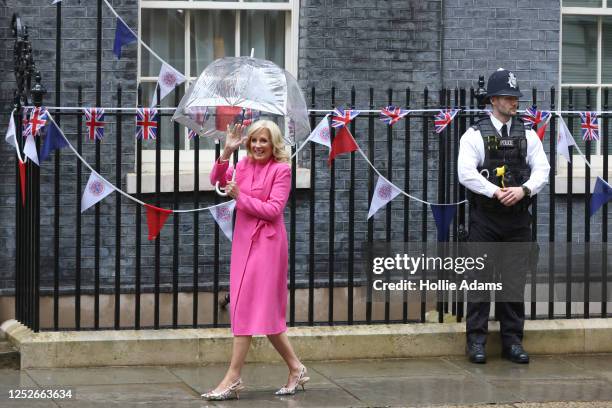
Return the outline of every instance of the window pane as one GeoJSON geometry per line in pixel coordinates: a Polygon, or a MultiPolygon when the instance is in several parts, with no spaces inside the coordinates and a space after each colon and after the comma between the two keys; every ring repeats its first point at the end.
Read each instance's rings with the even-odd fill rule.
{"type": "Polygon", "coordinates": [[[222,57],[235,55],[235,12],[224,10],[193,10],[191,13],[190,25],[191,51],[191,72],[192,76],[198,76],[204,69],[208,65],[213,61],[222,57]]]}
{"type": "Polygon", "coordinates": [[[596,83],[597,46],[597,17],[591,16],[563,16],[562,62],[562,79],[563,83],[596,83]]]}
{"type": "MultiPolygon", "coordinates": [[[[603,17],[602,20],[602,83],[608,83],[612,82],[612,17],[603,17]]],[[[612,0],[609,2],[612,3],[612,0]]]]}
{"type": "Polygon", "coordinates": [[[563,0],[562,2],[562,6],[567,7],[602,7],[603,5],[603,1],[601,0],[563,0]]]}
{"type": "MultiPolygon", "coordinates": [[[[141,25],[143,41],[157,53],[164,60],[182,73],[185,71],[185,67],[184,56],[185,52],[184,43],[185,29],[184,20],[184,14],[182,10],[164,10],[142,9],[142,20],[141,25]]],[[[145,48],[141,47],[141,76],[157,76],[161,67],[161,63],[146,50],[145,48]]]]}
{"type": "MultiPolygon", "coordinates": [[[[173,111],[165,110],[161,119],[161,148],[173,150],[174,148],[174,124],[170,121],[173,111]]],[[[154,106],[153,101],[154,93],[156,86],[155,82],[140,83],[143,91],[142,93],[143,97],[141,105],[146,107],[150,106],[154,106]]],[[[161,102],[161,107],[175,107],[175,95],[174,91],[166,96],[161,102]]],[[[180,149],[184,149],[185,130],[183,126],[180,126],[178,134],[180,149]]],[[[143,149],[155,149],[155,141],[143,141],[143,149]]],[[[184,84],[179,87],[179,102],[184,94],[184,84]]]]}
{"type": "Polygon", "coordinates": [[[285,12],[281,11],[241,11],[241,40],[240,55],[250,55],[252,49],[254,49],[254,57],[272,61],[280,67],[284,68],[285,64],[285,12]]]}
{"type": "MultiPolygon", "coordinates": [[[[569,106],[569,90],[565,87],[562,91],[561,109],[563,110],[586,111],[586,89],[573,89],[572,103],[572,107],[569,106]]],[[[568,126],[579,148],[586,154],[585,147],[585,142],[583,141],[581,127],[581,121],[578,114],[573,114],[570,116],[564,116],[564,119],[568,126]],[[573,123],[570,127],[570,117],[573,119],[573,123]]],[[[597,92],[595,89],[591,89],[591,93],[590,102],[591,106],[590,110],[597,110],[596,102],[597,98],[597,92]]],[[[591,153],[595,153],[596,149],[596,143],[591,143],[591,153]]],[[[574,154],[578,154],[574,148],[574,154]]]]}

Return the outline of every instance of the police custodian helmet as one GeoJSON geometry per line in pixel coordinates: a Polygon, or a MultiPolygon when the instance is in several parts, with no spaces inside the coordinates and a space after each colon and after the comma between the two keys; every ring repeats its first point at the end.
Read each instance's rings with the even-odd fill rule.
{"type": "Polygon", "coordinates": [[[522,97],[523,95],[520,91],[516,76],[510,71],[500,68],[489,77],[487,85],[487,92],[484,101],[485,104],[490,103],[490,97],[495,96],[509,96],[522,97]]]}

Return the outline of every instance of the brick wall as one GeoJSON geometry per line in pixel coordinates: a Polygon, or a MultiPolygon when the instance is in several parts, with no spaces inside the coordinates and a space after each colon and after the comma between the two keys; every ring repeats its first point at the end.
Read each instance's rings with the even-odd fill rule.
{"type": "MultiPolygon", "coordinates": [[[[439,87],[475,86],[479,75],[487,75],[501,65],[516,71],[527,102],[531,86],[542,90],[537,98],[546,100],[545,90],[556,84],[558,73],[558,2],[510,0],[501,7],[494,1],[465,0],[427,1],[301,0],[298,78],[310,104],[312,87],[316,87],[316,108],[328,109],[331,105],[331,88],[336,87],[335,105],[349,105],[351,88],[355,87],[357,108],[369,108],[369,88],[374,89],[372,106],[377,109],[387,104],[387,88],[394,88],[393,101],[405,106],[405,88],[412,88],[410,106],[417,108],[424,106],[422,89],[430,88],[429,105],[437,104],[439,87]]],[[[95,0],[81,0],[80,5],[69,1],[63,7],[62,105],[75,105],[77,84],[84,85],[84,105],[95,102],[95,0]]],[[[36,62],[42,71],[45,85],[49,91],[46,102],[53,101],[55,50],[55,8],[31,6],[39,2],[7,0],[7,7],[0,7],[0,34],[4,40],[0,60],[3,80],[0,84],[1,128],[5,128],[13,86],[10,18],[14,10],[18,10],[31,30],[36,62]]],[[[410,193],[423,198],[422,184],[423,146],[422,118],[415,114],[408,125],[403,121],[394,126],[391,136],[393,151],[393,181],[403,187],[407,167],[410,172],[410,193]],[[404,156],[407,125],[410,131],[409,160],[404,156]]],[[[119,82],[124,88],[123,106],[134,106],[136,95],[136,46],[127,46],[120,62],[111,55],[115,21],[104,7],[103,105],[116,105],[115,90],[119,82]]],[[[0,144],[0,207],[2,242],[7,250],[0,256],[0,290],[13,287],[15,168],[14,154],[6,144],[0,144]]],[[[326,163],[327,152],[317,145],[315,189],[316,201],[315,255],[316,277],[326,281],[328,268],[329,199],[330,173],[326,163]]],[[[84,187],[76,188],[74,158],[68,153],[61,153],[69,161],[62,164],[61,254],[60,265],[62,277],[71,282],[74,277],[74,234],[75,198],[84,187]]],[[[335,269],[341,277],[347,269],[349,186],[349,158],[341,157],[335,163],[335,269]]],[[[359,263],[360,247],[367,237],[368,165],[358,156],[356,160],[355,217],[356,256],[359,263]]],[[[113,196],[101,204],[102,226],[101,270],[103,281],[112,283],[114,266],[114,200],[113,196]]],[[[297,195],[296,244],[298,278],[303,279],[308,267],[309,191],[299,191],[297,195]]],[[[134,243],[135,207],[123,200],[123,220],[122,275],[126,284],[133,282],[135,248],[134,243]]],[[[41,204],[42,274],[47,283],[51,276],[53,217],[52,196],[46,193],[41,204]]],[[[181,281],[190,282],[192,264],[193,221],[191,215],[180,215],[179,220],[180,241],[179,266],[181,281]]],[[[203,285],[210,284],[213,220],[205,212],[200,217],[200,267],[203,285]]],[[[387,129],[376,116],[373,120],[375,144],[374,165],[389,178],[387,154],[387,129]]],[[[83,218],[83,278],[90,282],[93,275],[93,217],[91,212],[83,218]]],[[[437,201],[438,137],[432,134],[431,120],[428,125],[430,158],[427,163],[429,200],[437,201]]],[[[162,284],[171,283],[173,217],[162,232],[161,262],[162,284]]],[[[102,145],[102,174],[114,181],[114,128],[111,124],[108,137],[102,145]]],[[[133,125],[128,122],[123,129],[123,174],[133,171],[134,154],[133,125]]],[[[399,197],[392,204],[392,240],[403,240],[404,201],[399,197]]],[[[143,216],[143,280],[150,283],[153,276],[153,247],[146,239],[146,222],[143,216]]],[[[121,0],[112,3],[132,27],[137,27],[137,0],[121,0]]],[[[421,203],[409,201],[410,239],[420,240],[421,203]]],[[[367,152],[368,119],[361,116],[356,123],[355,138],[367,152]]],[[[374,239],[386,239],[385,211],[381,209],[374,219],[374,239]]],[[[53,163],[45,163],[42,172],[43,192],[50,193],[53,187],[53,163]]],[[[547,193],[542,194],[539,220],[541,236],[545,236],[548,224],[547,193]]],[[[222,281],[227,273],[229,243],[222,237],[222,281]]],[[[76,121],[67,117],[61,125],[75,141],[76,121]]],[[[180,193],[181,208],[190,208],[191,193],[180,193]]],[[[212,204],[215,195],[202,193],[201,206],[212,204]]],[[[311,153],[308,147],[300,160],[300,165],[309,166],[311,153]]],[[[84,141],[86,159],[93,163],[93,148],[84,141]]],[[[428,230],[431,240],[435,235],[435,226],[428,211],[428,230]]],[[[161,206],[172,207],[172,195],[163,194],[161,206]]],[[[83,186],[90,173],[83,171],[83,186]]],[[[147,195],[145,201],[154,202],[155,197],[147,195]]],[[[565,208],[559,203],[559,215],[565,208]]]]}
{"type": "MultiPolygon", "coordinates": [[[[12,108],[12,98],[15,81],[13,71],[13,40],[11,26],[12,15],[17,12],[29,30],[29,37],[33,46],[33,57],[48,92],[44,100],[46,105],[55,105],[56,19],[56,7],[34,0],[6,0],[0,7],[0,35],[3,44],[0,56],[0,128],[6,129],[9,113],[12,108]]],[[[61,105],[66,106],[77,106],[77,89],[80,84],[83,88],[83,106],[95,105],[97,1],[83,0],[79,2],[64,2],[62,6],[62,36],[61,105]]],[[[116,106],[116,89],[120,83],[123,88],[123,105],[133,107],[136,97],[136,50],[135,46],[125,47],[122,59],[118,62],[112,53],[115,19],[107,8],[103,6],[102,104],[106,106],[116,106]]],[[[15,220],[14,212],[15,198],[15,154],[8,144],[0,142],[0,207],[2,243],[6,249],[0,256],[0,290],[14,286],[15,220]]],[[[74,276],[74,231],[76,184],[74,155],[62,152],[60,205],[61,211],[60,267],[63,276],[74,276]]],[[[54,163],[50,161],[41,164],[41,251],[42,279],[48,281],[52,264],[53,232],[53,197],[54,163]]],[[[114,1],[114,7],[132,27],[137,25],[137,0],[114,1]]],[[[76,145],[76,117],[63,117],[61,125],[71,141],[76,145]]],[[[133,167],[134,155],[133,143],[124,142],[123,149],[124,172],[133,167]]],[[[112,157],[115,150],[114,138],[108,137],[102,147],[102,157],[112,157]]],[[[90,264],[92,244],[85,235],[83,243],[84,265],[90,264]]],[[[112,162],[102,162],[102,175],[114,177],[112,162]]],[[[103,267],[114,262],[106,248],[101,252],[103,267]]],[[[84,236],[92,227],[92,216],[83,218],[84,236]]],[[[87,160],[93,163],[93,149],[84,148],[84,154],[87,160]]],[[[116,130],[113,118],[107,132],[114,134],[116,130]]],[[[83,183],[87,182],[89,171],[83,170],[83,183]]],[[[109,233],[104,226],[111,226],[103,223],[103,234],[109,233]]],[[[84,270],[87,277],[90,271],[84,270]]],[[[126,206],[124,213],[130,211],[126,206]]]]}

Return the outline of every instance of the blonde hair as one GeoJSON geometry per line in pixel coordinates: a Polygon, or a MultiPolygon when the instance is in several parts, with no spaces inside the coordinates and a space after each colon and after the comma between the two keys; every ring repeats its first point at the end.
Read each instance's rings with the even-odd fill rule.
{"type": "Polygon", "coordinates": [[[248,130],[248,138],[246,143],[247,153],[248,157],[252,158],[251,145],[251,136],[262,129],[267,129],[272,145],[272,155],[277,162],[289,163],[289,155],[285,149],[285,143],[283,139],[281,131],[277,124],[269,120],[258,120],[251,125],[248,130]]]}

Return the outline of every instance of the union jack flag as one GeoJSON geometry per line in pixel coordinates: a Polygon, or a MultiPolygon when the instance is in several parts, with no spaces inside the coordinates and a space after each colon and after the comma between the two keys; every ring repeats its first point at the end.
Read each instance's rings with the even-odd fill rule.
{"type": "Polygon", "coordinates": [[[335,108],[332,112],[332,121],[331,125],[335,128],[341,128],[347,126],[355,117],[359,115],[360,112],[357,110],[350,110],[352,109],[345,110],[342,108],[335,108]]]}
{"type": "Polygon", "coordinates": [[[583,140],[599,140],[599,125],[597,116],[597,112],[580,112],[581,122],[581,126],[583,134],[583,140]]]}
{"type": "Polygon", "coordinates": [[[105,116],[104,108],[85,108],[83,111],[85,116],[86,122],[85,122],[88,129],[88,138],[91,140],[101,140],[104,136],[104,128],[105,124],[104,120],[105,116]]]}
{"type": "Polygon", "coordinates": [[[382,108],[380,115],[380,120],[384,122],[390,126],[396,123],[408,114],[411,111],[392,105],[382,108]]]}
{"type": "Polygon", "coordinates": [[[33,136],[37,136],[41,129],[46,125],[47,119],[47,112],[45,108],[39,107],[35,107],[31,112],[27,126],[26,134],[32,134],[33,136]]]}
{"type": "Polygon", "coordinates": [[[27,109],[27,108],[23,110],[22,117],[22,137],[25,139],[30,134],[32,129],[29,125],[30,123],[29,119],[31,110],[32,109],[27,109]]]}
{"type": "Polygon", "coordinates": [[[535,105],[530,108],[527,108],[522,117],[523,121],[532,125],[532,129],[537,128],[538,125],[542,123],[547,123],[550,118],[551,112],[549,111],[539,111],[535,105]]]}
{"type": "Polygon", "coordinates": [[[434,118],[434,122],[435,132],[439,134],[450,124],[456,115],[459,111],[459,109],[449,109],[445,110],[441,110],[438,114],[436,114],[434,118]]]}
{"type": "Polygon", "coordinates": [[[151,108],[137,108],[136,127],[136,138],[142,140],[155,139],[157,130],[157,109],[151,108]]]}

